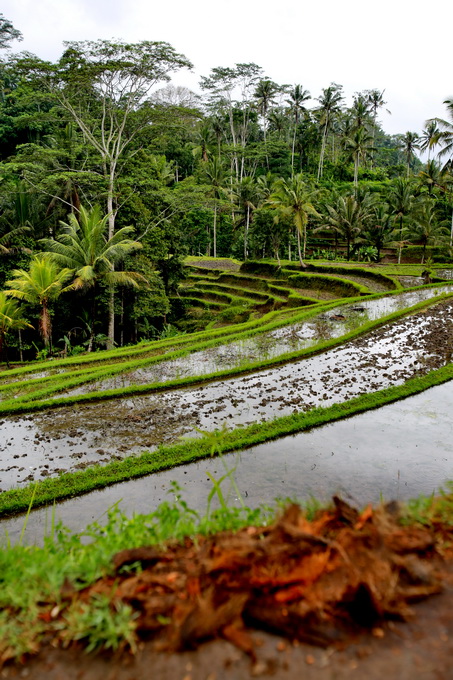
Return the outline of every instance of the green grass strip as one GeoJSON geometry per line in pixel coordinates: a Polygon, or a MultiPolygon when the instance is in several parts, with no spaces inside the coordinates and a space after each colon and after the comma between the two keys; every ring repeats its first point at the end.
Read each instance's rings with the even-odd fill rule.
{"type": "MultiPolygon", "coordinates": [[[[27,511],[33,496],[33,507],[39,507],[79,495],[114,484],[168,469],[204,458],[211,455],[212,444],[208,438],[191,440],[181,444],[170,446],[161,446],[155,451],[113,462],[103,466],[97,465],[76,473],[66,473],[58,477],[32,483],[28,486],[3,492],[0,496],[0,517],[27,511]]],[[[453,362],[446,366],[431,372],[424,376],[412,378],[402,385],[394,386],[372,393],[356,397],[348,401],[328,407],[319,407],[308,411],[281,417],[271,421],[256,423],[250,426],[226,431],[218,441],[217,448],[220,453],[242,450],[261,443],[296,433],[359,414],[408,397],[453,379],[453,362]]]]}

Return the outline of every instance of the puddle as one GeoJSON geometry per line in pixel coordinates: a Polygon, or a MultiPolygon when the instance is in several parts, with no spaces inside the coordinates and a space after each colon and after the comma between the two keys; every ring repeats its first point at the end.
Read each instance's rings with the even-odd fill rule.
{"type": "Polygon", "coordinates": [[[453,269],[437,269],[439,270],[434,270],[435,275],[441,278],[447,279],[448,280],[453,279],[453,269]]]}
{"type": "Polygon", "coordinates": [[[425,281],[423,277],[411,276],[397,276],[398,279],[404,288],[408,288],[425,285],[425,281]]]}
{"type": "Polygon", "coordinates": [[[65,471],[74,471],[95,463],[103,463],[154,448],[159,444],[175,442],[182,436],[198,436],[194,427],[206,430],[250,424],[309,409],[319,405],[326,406],[401,383],[416,375],[422,375],[451,361],[453,338],[452,323],[453,303],[448,301],[393,323],[324,353],[282,366],[227,380],[214,381],[206,385],[156,394],[89,404],[80,404],[25,416],[8,417],[1,421],[2,441],[0,445],[0,486],[3,490],[65,471]]]}
{"type": "MultiPolygon", "coordinates": [[[[236,465],[235,477],[246,504],[252,507],[272,503],[276,497],[304,500],[314,497],[327,502],[335,492],[360,507],[369,502],[394,499],[404,501],[422,494],[427,495],[434,493],[452,477],[453,461],[453,380],[402,401],[297,435],[260,445],[239,453],[225,456],[224,460],[229,469],[236,465]]],[[[54,515],[73,531],[80,531],[92,521],[104,522],[107,509],[116,503],[127,514],[152,512],[161,501],[173,499],[168,495],[173,480],[177,481],[189,506],[202,512],[206,510],[207,497],[212,487],[206,472],[218,477],[225,473],[220,459],[207,459],[196,463],[120,484],[57,504],[54,515]]],[[[51,525],[52,509],[32,511],[29,518],[25,538],[26,542],[40,542],[51,525]]],[[[0,522],[0,536],[7,530],[12,543],[17,541],[23,528],[24,516],[0,522]]],[[[240,504],[233,492],[224,485],[223,490],[230,504],[240,504]]]]}

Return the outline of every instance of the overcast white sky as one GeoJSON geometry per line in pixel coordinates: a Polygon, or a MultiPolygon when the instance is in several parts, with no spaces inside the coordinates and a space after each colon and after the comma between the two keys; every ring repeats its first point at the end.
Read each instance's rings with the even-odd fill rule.
{"type": "Polygon", "coordinates": [[[212,67],[254,62],[263,68],[267,76],[279,83],[302,84],[315,98],[332,82],[342,84],[349,104],[353,93],[365,89],[385,90],[384,97],[392,115],[382,112],[380,119],[387,133],[421,132],[427,117],[445,117],[444,99],[453,95],[451,32],[453,13],[453,0],[439,0],[432,4],[418,0],[381,0],[375,3],[362,0],[243,0],[2,0],[0,11],[25,35],[23,42],[14,44],[13,51],[27,50],[44,59],[55,60],[61,55],[64,40],[106,39],[119,38],[132,42],[143,40],[166,41],[194,63],[194,73],[181,72],[172,81],[198,91],[199,75],[208,75],[212,67]]]}

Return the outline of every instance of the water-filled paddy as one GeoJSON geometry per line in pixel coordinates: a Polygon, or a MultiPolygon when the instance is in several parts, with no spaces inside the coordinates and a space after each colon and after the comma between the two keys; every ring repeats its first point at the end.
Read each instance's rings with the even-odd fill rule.
{"type": "Polygon", "coordinates": [[[318,355],[288,364],[227,380],[216,381],[200,386],[150,395],[97,403],[75,405],[29,415],[5,418],[1,423],[3,435],[0,471],[1,489],[5,489],[64,471],[81,469],[94,463],[102,463],[153,448],[159,444],[175,442],[182,436],[198,436],[195,427],[205,430],[251,424],[319,406],[327,406],[392,385],[397,385],[414,376],[424,374],[451,361],[453,302],[445,302],[385,326],[357,339],[318,355]]]}
{"type": "Polygon", "coordinates": [[[360,327],[368,321],[375,321],[397,311],[401,311],[443,293],[453,293],[453,285],[448,284],[440,287],[409,291],[372,300],[364,299],[357,303],[340,305],[326,313],[320,313],[303,322],[289,325],[242,340],[224,344],[208,349],[192,353],[188,356],[171,360],[161,361],[157,364],[105,379],[64,392],[68,395],[82,394],[86,392],[119,388],[134,384],[144,384],[158,382],[164,382],[175,379],[207,374],[226,369],[235,368],[245,362],[256,362],[277,357],[284,354],[312,347],[324,340],[338,338],[360,327]]]}
{"type": "MultiPolygon", "coordinates": [[[[305,500],[312,496],[327,501],[335,492],[359,506],[369,502],[378,502],[381,498],[403,500],[435,492],[448,480],[453,478],[453,380],[402,401],[307,432],[257,446],[237,454],[229,454],[223,458],[229,468],[236,467],[235,477],[246,505],[255,507],[263,503],[272,503],[275,498],[292,497],[305,500]]],[[[183,497],[192,507],[204,512],[208,494],[212,487],[206,473],[219,477],[225,472],[220,459],[208,459],[203,461],[114,486],[59,504],[55,507],[32,512],[28,522],[26,541],[39,541],[51,524],[53,514],[72,530],[79,531],[92,521],[104,522],[106,510],[115,503],[128,514],[151,512],[162,500],[173,499],[168,494],[173,479],[181,486],[183,497]]],[[[18,540],[25,519],[21,517],[0,522],[0,534],[7,530],[12,540],[18,540]]],[[[238,500],[230,488],[229,502],[237,504],[238,500]]],[[[223,489],[228,496],[228,485],[223,489]]]]}

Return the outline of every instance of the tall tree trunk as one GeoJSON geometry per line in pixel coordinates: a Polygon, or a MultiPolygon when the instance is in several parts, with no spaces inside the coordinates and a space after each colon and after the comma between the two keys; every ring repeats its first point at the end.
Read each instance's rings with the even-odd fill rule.
{"type": "MultiPolygon", "coordinates": [[[[108,233],[108,238],[110,239],[114,236],[115,230],[115,224],[116,212],[113,205],[114,195],[114,188],[115,166],[112,164],[110,168],[109,179],[107,202],[108,216],[108,222],[109,226],[108,233]]],[[[113,349],[114,345],[114,326],[115,322],[114,315],[114,287],[110,284],[109,289],[108,320],[108,334],[107,349],[113,349]]],[[[112,270],[114,270],[114,266],[112,266],[112,270]]]]}
{"type": "Polygon", "coordinates": [[[217,233],[216,229],[217,225],[217,205],[215,197],[214,199],[215,203],[214,204],[214,212],[213,233],[213,256],[217,258],[217,250],[216,241],[217,233]]]}
{"type": "Polygon", "coordinates": [[[109,286],[108,315],[108,330],[107,349],[113,349],[114,345],[114,307],[115,301],[114,292],[114,287],[111,283],[109,286]]]}
{"type": "Polygon", "coordinates": [[[301,243],[300,232],[298,228],[297,231],[297,243],[298,249],[299,261],[301,266],[305,266],[303,261],[301,249],[301,243]]]}
{"type": "Polygon", "coordinates": [[[248,252],[248,236],[250,217],[250,209],[247,205],[246,220],[244,239],[244,260],[248,259],[247,258],[248,252]]]}
{"type": "Polygon", "coordinates": [[[322,177],[323,173],[323,167],[325,151],[326,146],[327,130],[327,120],[324,128],[322,142],[319,162],[318,169],[318,173],[317,177],[318,181],[322,177]]]}

